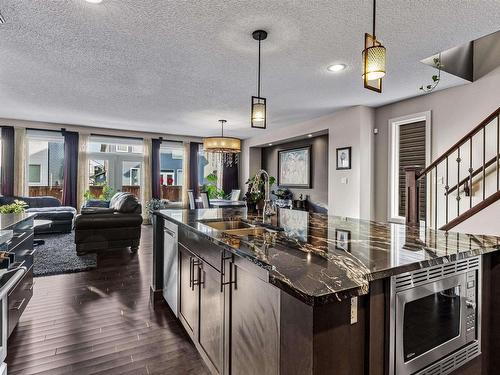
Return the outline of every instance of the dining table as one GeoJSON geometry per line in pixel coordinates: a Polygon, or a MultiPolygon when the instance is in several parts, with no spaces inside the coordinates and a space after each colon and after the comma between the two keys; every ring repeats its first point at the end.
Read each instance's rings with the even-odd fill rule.
{"type": "MultiPolygon", "coordinates": [[[[237,200],[237,201],[225,199],[210,199],[210,206],[214,208],[229,208],[242,207],[246,207],[246,201],[237,200]]],[[[202,205],[202,201],[201,198],[197,198],[196,201],[197,205],[200,206],[202,205]]]]}

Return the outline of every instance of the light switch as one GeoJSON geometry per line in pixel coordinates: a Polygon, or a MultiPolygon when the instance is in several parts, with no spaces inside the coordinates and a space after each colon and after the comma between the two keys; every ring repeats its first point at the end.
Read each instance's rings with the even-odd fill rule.
{"type": "Polygon", "coordinates": [[[342,179],[341,177],[341,183],[344,184],[348,184],[348,179],[347,177],[343,177],[342,179]]]}

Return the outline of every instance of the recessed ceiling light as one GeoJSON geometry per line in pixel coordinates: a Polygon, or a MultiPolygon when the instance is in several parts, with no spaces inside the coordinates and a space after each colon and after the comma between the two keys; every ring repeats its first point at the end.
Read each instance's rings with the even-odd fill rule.
{"type": "Polygon", "coordinates": [[[270,143],[269,142],[268,146],[272,146],[274,144],[270,143]]]}
{"type": "Polygon", "coordinates": [[[102,2],[104,0],[85,0],[86,2],[94,4],[98,4],[102,2]]]}
{"type": "Polygon", "coordinates": [[[347,67],[346,64],[334,64],[327,67],[327,70],[331,72],[338,72],[343,70],[347,67]]]}
{"type": "Polygon", "coordinates": [[[308,134],[308,137],[312,137],[313,135],[312,134],[308,134]]]}

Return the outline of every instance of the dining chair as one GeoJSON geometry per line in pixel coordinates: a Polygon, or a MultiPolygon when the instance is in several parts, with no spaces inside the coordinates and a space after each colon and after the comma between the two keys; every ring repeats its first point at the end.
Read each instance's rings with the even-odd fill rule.
{"type": "Polygon", "coordinates": [[[241,190],[239,189],[233,189],[231,193],[230,200],[233,201],[239,201],[241,190]]]}
{"type": "Polygon", "coordinates": [[[208,194],[208,192],[201,192],[200,194],[202,202],[202,207],[205,208],[210,208],[210,200],[208,194]]]}
{"type": "Polygon", "coordinates": [[[187,190],[188,197],[189,201],[189,208],[192,209],[196,209],[196,204],[194,196],[193,190],[189,189],[191,190],[187,190]]]}

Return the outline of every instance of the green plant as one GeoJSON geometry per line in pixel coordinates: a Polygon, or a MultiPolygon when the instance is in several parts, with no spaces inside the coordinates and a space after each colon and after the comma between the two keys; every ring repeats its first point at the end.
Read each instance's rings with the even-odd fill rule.
{"type": "Polygon", "coordinates": [[[217,171],[213,171],[213,172],[206,176],[207,183],[203,184],[201,188],[201,190],[208,193],[209,199],[220,199],[224,198],[225,194],[225,193],[222,189],[218,189],[217,186],[217,182],[218,180],[217,175],[217,171]]]}
{"type": "MultiPolygon", "coordinates": [[[[264,179],[255,175],[248,179],[244,184],[248,185],[247,192],[244,199],[251,204],[255,204],[259,202],[264,199],[264,191],[265,183],[264,179]],[[258,192],[252,192],[254,184],[258,184],[258,192]]],[[[276,178],[270,175],[269,180],[269,185],[270,189],[276,183],[276,178]]]]}
{"type": "Polygon", "coordinates": [[[422,86],[418,89],[426,93],[430,93],[431,92],[436,88],[440,81],[441,77],[441,70],[442,70],[444,66],[441,62],[441,54],[439,54],[439,56],[433,58],[433,64],[436,69],[438,69],[438,74],[433,75],[432,78],[433,83],[425,86],[426,87],[422,86]]]}
{"type": "Polygon", "coordinates": [[[10,204],[0,206],[0,214],[19,213],[21,213],[26,212],[25,211],[28,206],[24,201],[16,200],[14,200],[14,202],[10,204]]]}
{"type": "Polygon", "coordinates": [[[100,200],[109,201],[114,194],[114,189],[110,187],[107,183],[103,183],[99,185],[96,186],[102,186],[101,194],[99,195],[94,194],[94,193],[89,190],[85,191],[84,196],[85,200],[100,200]]]}

